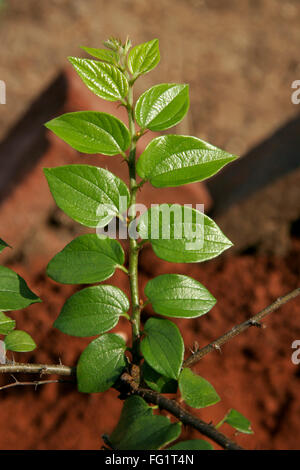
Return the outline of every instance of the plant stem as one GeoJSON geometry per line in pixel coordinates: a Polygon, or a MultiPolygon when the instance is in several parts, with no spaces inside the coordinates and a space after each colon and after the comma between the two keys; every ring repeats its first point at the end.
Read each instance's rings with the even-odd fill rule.
{"type": "Polygon", "coordinates": [[[215,426],[216,429],[219,429],[224,423],[227,418],[228,414],[226,414],[222,420],[217,424],[215,426]]]}
{"type": "MultiPolygon", "coordinates": [[[[139,352],[140,324],[140,308],[138,282],[138,259],[139,249],[136,239],[130,237],[129,256],[129,275],[131,296],[132,308],[132,314],[131,318],[132,326],[132,348],[133,362],[139,364],[139,352]]],[[[136,181],[136,142],[135,135],[136,133],[134,120],[133,99],[133,91],[132,84],[130,84],[129,88],[127,108],[129,123],[129,128],[131,139],[130,151],[128,160],[130,183],[130,205],[129,224],[136,218],[136,195],[138,187],[136,181]]]]}

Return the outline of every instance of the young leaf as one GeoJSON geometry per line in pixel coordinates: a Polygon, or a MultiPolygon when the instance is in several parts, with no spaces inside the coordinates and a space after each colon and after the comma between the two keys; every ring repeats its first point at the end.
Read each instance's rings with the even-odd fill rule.
{"type": "Polygon", "coordinates": [[[72,57],[69,57],[69,60],[82,80],[91,91],[98,96],[108,101],[114,101],[123,100],[128,92],[128,83],[124,74],[116,67],[110,64],[92,60],[72,57]]]}
{"type": "Polygon", "coordinates": [[[117,63],[118,59],[118,55],[114,51],[110,50],[94,48],[86,47],[81,47],[82,49],[90,55],[96,58],[114,65],[117,63]]]}
{"type": "Polygon", "coordinates": [[[4,266],[0,266],[0,309],[6,311],[14,310],[18,310],[27,307],[32,304],[41,301],[28,287],[26,283],[20,276],[10,269],[4,266]]]}
{"type": "Polygon", "coordinates": [[[114,274],[116,267],[124,265],[124,252],[120,243],[116,240],[108,238],[101,238],[96,234],[86,234],[76,238],[72,241],[59,253],[49,262],[47,269],[48,276],[57,282],[65,284],[90,284],[100,282],[106,280],[114,274]]]}
{"type": "Polygon", "coordinates": [[[181,393],[182,397],[186,403],[190,406],[194,408],[202,408],[213,405],[220,401],[220,398],[216,392],[213,386],[206,380],[198,375],[194,374],[189,368],[184,368],[181,373],[179,379],[179,386],[181,393]]]}
{"type": "Polygon", "coordinates": [[[171,423],[167,417],[154,415],[152,410],[143,399],[137,396],[133,396],[126,399],[124,404],[119,422],[109,439],[114,448],[118,450],[153,450],[158,449],[177,439],[181,431],[181,423],[171,423]]]}
{"type": "Polygon", "coordinates": [[[141,95],[136,104],[135,111],[135,115],[137,122],[141,128],[146,128],[155,131],[165,130],[177,124],[183,119],[187,112],[189,107],[189,89],[188,85],[174,84],[160,84],[151,88],[141,95]]]}
{"type": "Polygon", "coordinates": [[[236,159],[237,157],[213,146],[195,137],[175,135],[165,135],[152,140],[140,157],[137,164],[137,172],[142,179],[149,180],[152,185],[156,187],[174,187],[190,183],[201,181],[210,177],[215,174],[228,163],[236,159]]]}
{"type": "Polygon", "coordinates": [[[64,333],[74,336],[81,337],[85,337],[97,335],[105,332],[113,328],[118,322],[120,316],[128,311],[130,306],[127,297],[119,288],[108,285],[100,285],[86,288],[76,293],[67,300],[63,307],[59,316],[53,325],[64,333]]]}
{"type": "Polygon", "coordinates": [[[119,154],[127,150],[130,144],[130,136],[127,128],[122,121],[111,115],[106,113],[90,111],[81,111],[79,112],[67,113],[52,120],[45,124],[45,126],[66,142],[73,148],[80,152],[91,154],[97,153],[111,156],[119,154]]]}
{"type": "Polygon", "coordinates": [[[91,342],[81,355],[77,367],[77,371],[78,391],[84,393],[94,393],[103,392],[109,389],[116,381],[124,369],[126,364],[125,356],[124,354],[126,347],[125,341],[119,336],[115,334],[106,334],[91,342]]]}
{"type": "Polygon", "coordinates": [[[128,59],[128,66],[131,73],[133,74],[134,78],[137,78],[139,75],[144,74],[150,71],[157,66],[160,60],[159,43],[158,39],[154,39],[150,41],[136,46],[132,48],[129,54],[128,59]]]}
{"type": "Polygon", "coordinates": [[[235,409],[231,409],[228,413],[224,421],[238,431],[242,433],[249,434],[253,434],[253,432],[251,428],[251,424],[249,420],[236,410],[235,409]]]}
{"type": "Polygon", "coordinates": [[[152,305],[155,312],[165,316],[185,318],[197,317],[207,313],[215,305],[216,300],[203,285],[188,276],[175,274],[161,275],[149,281],[145,288],[145,293],[152,305]]]}
{"type": "Polygon", "coordinates": [[[113,37],[111,37],[107,40],[103,41],[104,46],[113,51],[118,52],[122,47],[122,43],[120,39],[113,37]]]}
{"type": "Polygon", "coordinates": [[[0,334],[2,335],[6,335],[10,333],[15,328],[16,324],[15,320],[12,319],[7,316],[2,312],[0,312],[0,334]]]}
{"type": "Polygon", "coordinates": [[[128,189],[125,183],[107,170],[93,166],[87,165],[68,165],[54,168],[45,168],[44,171],[52,194],[57,204],[69,217],[82,224],[89,227],[101,227],[106,225],[114,216],[119,215],[127,209],[130,197],[128,189]],[[120,207],[120,196],[124,202],[124,207],[120,207]]]}
{"type": "Polygon", "coordinates": [[[224,251],[232,246],[232,244],[221,231],[215,222],[207,216],[200,212],[187,206],[186,207],[175,204],[161,204],[163,205],[153,206],[140,217],[138,227],[138,231],[141,237],[145,240],[149,240],[152,244],[154,251],[158,257],[167,261],[179,263],[200,262],[216,257],[224,251]]]}
{"type": "Polygon", "coordinates": [[[5,342],[6,350],[17,352],[28,352],[32,351],[36,348],[36,344],[29,334],[23,331],[19,330],[15,330],[11,332],[5,337],[4,343],[5,342]]]}
{"type": "Polygon", "coordinates": [[[183,360],[184,352],[184,343],[178,328],[172,321],[154,318],[150,318],[146,322],[143,333],[145,334],[145,338],[141,341],[141,351],[146,361],[154,370],[168,378],[177,379],[179,375],[183,360]]]}
{"type": "Polygon", "coordinates": [[[182,441],[165,450],[214,450],[213,446],[208,442],[204,440],[198,439],[194,439],[196,440],[192,440],[182,441]]]}
{"type": "Polygon", "coordinates": [[[148,386],[153,390],[159,393],[177,393],[178,384],[176,380],[163,376],[150,367],[145,361],[142,367],[142,371],[143,379],[148,386]]]}
{"type": "Polygon", "coordinates": [[[0,238],[0,254],[6,247],[10,247],[9,246],[5,241],[0,238]]]}

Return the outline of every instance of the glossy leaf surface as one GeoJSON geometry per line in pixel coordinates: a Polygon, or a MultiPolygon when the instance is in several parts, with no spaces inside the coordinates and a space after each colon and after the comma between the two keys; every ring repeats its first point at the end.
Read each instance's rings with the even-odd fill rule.
{"type": "Polygon", "coordinates": [[[47,273],[49,277],[58,282],[65,284],[90,284],[106,280],[114,274],[116,267],[124,265],[124,252],[120,243],[116,240],[108,238],[101,238],[94,234],[86,234],[76,238],[72,241],[59,253],[49,262],[47,269],[47,273]]]}
{"type": "Polygon", "coordinates": [[[64,333],[75,336],[82,337],[94,336],[105,332],[113,328],[118,323],[120,315],[126,313],[129,309],[129,302],[125,294],[118,287],[107,285],[100,285],[86,288],[76,293],[67,300],[63,307],[59,316],[53,325],[64,333]]]}
{"type": "Polygon", "coordinates": [[[179,123],[185,116],[189,107],[189,89],[188,85],[174,84],[160,84],[151,88],[140,96],[136,104],[135,111],[135,115],[137,122],[141,128],[157,131],[165,130],[179,123]]]}

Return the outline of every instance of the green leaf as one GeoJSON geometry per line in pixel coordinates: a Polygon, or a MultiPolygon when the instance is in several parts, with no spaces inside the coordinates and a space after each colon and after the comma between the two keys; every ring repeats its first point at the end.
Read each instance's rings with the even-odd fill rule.
{"type": "Polygon", "coordinates": [[[164,319],[151,318],[146,321],[143,333],[146,335],[141,344],[141,351],[146,361],[154,370],[168,378],[177,379],[179,375],[183,360],[184,352],[184,343],[178,327],[173,322],[164,319]]]}
{"type": "Polygon", "coordinates": [[[110,437],[110,442],[118,445],[126,436],[127,432],[128,425],[130,425],[136,420],[145,416],[153,416],[152,409],[145,401],[145,400],[138,396],[131,396],[125,400],[124,404],[119,421],[116,427],[112,433],[110,437]]]}
{"type": "Polygon", "coordinates": [[[76,238],[72,241],[59,253],[49,262],[47,269],[48,276],[59,283],[68,284],[90,284],[100,282],[106,280],[114,274],[116,268],[124,264],[124,252],[119,242],[113,239],[107,238],[101,238],[96,234],[86,234],[76,238]]]}
{"type": "Polygon", "coordinates": [[[5,241],[0,238],[0,254],[6,247],[10,247],[5,241]]]}
{"type": "Polygon", "coordinates": [[[163,376],[150,367],[146,362],[144,362],[142,368],[143,379],[148,386],[153,390],[159,393],[176,393],[177,391],[178,385],[177,381],[168,377],[163,376]]]}
{"type": "Polygon", "coordinates": [[[118,61],[118,55],[114,51],[103,49],[94,48],[86,47],[81,47],[82,49],[90,55],[96,58],[101,60],[115,65],[118,61]]]}
{"type": "Polygon", "coordinates": [[[89,227],[100,227],[105,226],[115,215],[120,216],[128,207],[130,198],[128,189],[125,183],[110,172],[104,169],[88,165],[68,165],[54,168],[45,168],[44,171],[52,194],[57,204],[69,217],[82,224],[89,227]],[[124,202],[124,207],[120,207],[120,196],[124,202]]]}
{"type": "Polygon", "coordinates": [[[200,262],[216,257],[224,251],[232,246],[232,244],[221,231],[215,222],[207,216],[200,212],[187,206],[186,207],[175,204],[161,204],[163,205],[153,206],[140,217],[138,227],[138,231],[141,237],[145,240],[149,240],[152,244],[154,251],[158,257],[167,261],[179,263],[200,262]]]}
{"type": "Polygon", "coordinates": [[[228,413],[224,421],[238,431],[242,433],[249,434],[253,434],[253,432],[251,428],[251,424],[249,420],[236,410],[235,409],[231,409],[228,413]]]}
{"type": "Polygon", "coordinates": [[[124,74],[116,67],[110,64],[92,60],[72,57],[69,57],[69,60],[82,80],[91,91],[98,96],[108,101],[114,101],[123,100],[128,92],[128,83],[124,74]]]}
{"type": "Polygon", "coordinates": [[[165,135],[152,140],[138,160],[137,167],[137,172],[142,179],[149,180],[154,187],[174,187],[190,183],[201,181],[210,177],[215,174],[228,163],[236,159],[237,157],[213,146],[195,137],[175,135],[165,135]]]}
{"type": "Polygon", "coordinates": [[[192,440],[182,441],[165,450],[214,450],[213,446],[208,442],[204,440],[198,439],[194,439],[196,440],[192,440]]]}
{"type": "Polygon", "coordinates": [[[17,352],[28,352],[32,351],[36,348],[36,344],[29,334],[23,331],[19,330],[15,330],[11,332],[5,337],[4,343],[5,342],[6,350],[17,352]]]}
{"type": "Polygon", "coordinates": [[[77,367],[78,391],[85,393],[94,393],[103,392],[109,389],[116,381],[124,369],[126,364],[125,356],[124,354],[126,347],[125,341],[119,336],[115,334],[106,334],[91,342],[81,355],[77,367]]]}
{"type": "Polygon", "coordinates": [[[85,337],[97,335],[105,332],[113,328],[118,322],[120,316],[128,311],[130,306],[127,297],[119,288],[108,285],[100,285],[86,288],[76,293],[67,300],[63,307],[59,316],[53,325],[64,333],[79,337],[85,337]]]}
{"type": "Polygon", "coordinates": [[[153,450],[161,448],[179,437],[181,430],[181,423],[171,423],[167,417],[154,415],[152,410],[141,397],[133,396],[126,399],[124,404],[119,422],[116,428],[111,435],[109,439],[114,448],[118,450],[153,450]]]}
{"type": "Polygon", "coordinates": [[[144,74],[150,71],[157,66],[160,60],[159,43],[158,39],[154,39],[150,41],[133,47],[129,53],[128,58],[128,66],[131,73],[133,74],[134,78],[137,78],[139,75],[144,74]]]}
{"type": "Polygon", "coordinates": [[[182,397],[186,403],[190,406],[194,408],[202,408],[213,405],[220,401],[220,398],[216,392],[213,386],[206,380],[198,375],[194,374],[189,368],[184,368],[181,373],[179,379],[179,386],[181,393],[182,397]]]}
{"type": "Polygon", "coordinates": [[[128,130],[124,123],[115,117],[106,113],[90,111],[81,111],[79,112],[67,113],[52,120],[45,124],[45,126],[66,142],[73,148],[82,153],[95,154],[102,154],[111,156],[119,154],[127,150],[130,144],[130,135],[128,130]]]}
{"type": "Polygon", "coordinates": [[[145,288],[145,293],[152,305],[155,312],[165,316],[185,318],[198,317],[208,312],[215,305],[216,300],[203,285],[188,276],[175,274],[161,275],[149,281],[145,288]]]}
{"type": "Polygon", "coordinates": [[[160,84],[151,88],[141,95],[136,103],[135,112],[136,121],[142,129],[146,128],[155,131],[165,130],[177,124],[183,119],[187,112],[189,107],[189,89],[188,85],[182,84],[160,84]]]}
{"type": "Polygon", "coordinates": [[[4,266],[0,266],[0,309],[7,311],[13,310],[17,310],[28,307],[30,305],[37,302],[42,302],[28,287],[26,283],[20,276],[10,269],[4,266]]]}
{"type": "Polygon", "coordinates": [[[6,335],[10,333],[15,328],[16,324],[15,320],[12,319],[7,316],[2,312],[0,312],[0,334],[2,335],[6,335]]]}

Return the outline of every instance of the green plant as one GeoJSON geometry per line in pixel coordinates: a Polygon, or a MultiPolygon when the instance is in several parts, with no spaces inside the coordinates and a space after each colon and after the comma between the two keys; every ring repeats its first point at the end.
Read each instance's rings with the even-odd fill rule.
{"type": "MultiPolygon", "coordinates": [[[[3,351],[4,355],[6,351],[19,352],[28,352],[34,350],[36,346],[35,342],[27,332],[15,329],[16,325],[16,322],[2,312],[2,310],[9,311],[19,310],[25,308],[34,303],[41,301],[29,288],[23,278],[7,267],[0,265],[0,335],[4,335],[4,343],[5,351],[3,351]]],[[[9,246],[4,240],[0,239],[0,253],[9,246]]],[[[1,358],[4,362],[5,357],[1,358]]]]}
{"type": "MultiPolygon", "coordinates": [[[[165,317],[195,318],[208,313],[217,301],[204,286],[192,278],[178,274],[163,274],[149,281],[145,289],[146,303],[141,302],[138,281],[138,258],[145,243],[150,242],[157,257],[170,262],[201,262],[217,256],[232,245],[213,220],[198,210],[188,207],[166,204],[149,208],[139,218],[136,206],[137,191],[147,183],[157,188],[175,186],[201,181],[213,175],[236,157],[195,137],[167,134],[153,139],[137,160],[136,150],[137,142],[148,130],[163,131],[176,125],[183,119],[189,108],[189,90],[186,84],[159,84],[144,92],[134,104],[133,89],[136,79],[154,68],[161,59],[157,39],[132,48],[129,39],[124,44],[113,38],[105,42],[106,49],[83,49],[99,60],[70,57],[70,62],[89,89],[104,100],[119,102],[128,111],[128,127],[116,117],[105,113],[88,111],[65,114],[47,123],[48,128],[79,152],[121,156],[128,163],[130,186],[107,170],[84,164],[45,169],[45,174],[52,194],[58,206],[69,216],[85,226],[102,230],[116,218],[126,225],[129,235],[129,267],[125,267],[125,256],[120,242],[101,234],[86,234],[75,239],[51,260],[47,269],[48,275],[57,282],[69,284],[98,284],[80,290],[66,301],[54,326],[66,334],[81,337],[97,336],[82,353],[75,370],[61,365],[56,366],[16,364],[0,366],[0,372],[22,371],[75,376],[80,393],[100,393],[114,386],[125,401],[120,421],[111,436],[104,436],[106,444],[113,449],[162,449],[180,436],[182,423],[190,425],[226,449],[241,448],[217,430],[225,422],[241,433],[252,433],[249,421],[236,410],[230,410],[217,426],[205,423],[192,415],[176,402],[165,397],[163,393],[175,393],[178,387],[184,403],[193,408],[203,408],[219,402],[220,398],[213,386],[204,378],[191,371],[190,367],[208,352],[218,348],[229,339],[252,325],[258,326],[261,319],[283,303],[299,294],[294,292],[267,311],[261,312],[203,349],[197,349],[184,361],[184,341],[176,324],[165,317]],[[131,300],[116,286],[99,284],[113,275],[117,268],[128,274],[131,296],[131,300]],[[128,345],[121,336],[108,332],[117,325],[121,315],[131,323],[132,336],[128,345]],[[160,317],[150,317],[142,327],[140,319],[142,310],[149,302],[160,317]],[[172,413],[179,420],[172,422],[165,416],[154,414],[149,402],[172,413]]],[[[39,300],[23,283],[22,299],[13,272],[0,267],[0,306],[2,310],[19,309],[39,300]],[[14,290],[12,297],[5,291],[10,282],[14,290]]],[[[14,336],[12,341],[6,340],[11,349],[17,351],[24,339],[11,332],[15,324],[0,314],[0,333],[14,336]]],[[[210,443],[199,439],[174,445],[169,449],[213,449],[210,443]]],[[[7,245],[1,241],[0,250],[7,245]]]]}
{"type": "MultiPolygon", "coordinates": [[[[107,49],[83,49],[101,61],[71,57],[70,61],[83,81],[97,96],[110,101],[119,101],[127,108],[129,124],[128,128],[116,118],[105,113],[93,112],[68,113],[49,122],[45,125],[75,149],[84,153],[99,153],[111,156],[121,154],[128,164],[130,180],[130,188],[108,171],[85,165],[75,165],[44,170],[57,205],[76,221],[89,227],[102,227],[114,216],[122,217],[119,200],[122,195],[125,200],[125,209],[129,209],[128,224],[133,224],[137,215],[135,206],[137,191],[146,181],[158,188],[185,184],[203,180],[212,175],[236,157],[216,148],[197,138],[170,134],[153,139],[136,162],[136,144],[147,130],[162,131],[171,128],[183,119],[189,108],[189,87],[184,84],[159,84],[144,92],[134,105],[133,88],[137,78],[153,69],[161,59],[157,39],[131,48],[129,40],[123,45],[116,38],[105,42],[107,49]],[[108,204],[108,199],[113,201],[103,221],[103,213],[99,215],[99,205],[108,204]]],[[[125,294],[115,287],[104,285],[85,288],[68,299],[54,325],[65,333],[77,336],[102,335],[89,345],[81,355],[77,369],[78,390],[87,393],[103,392],[115,384],[127,368],[134,366],[141,380],[156,391],[169,390],[176,391],[177,384],[186,403],[195,408],[201,408],[217,403],[220,399],[212,385],[183,366],[184,343],[178,327],[168,319],[150,318],[141,330],[140,317],[142,308],[138,284],[138,255],[145,242],[150,241],[157,256],[168,261],[197,262],[213,258],[232,245],[213,221],[194,209],[184,210],[182,205],[172,209],[178,211],[184,228],[197,224],[202,227],[200,247],[189,251],[185,245],[194,241],[194,233],[188,234],[183,229],[181,238],[176,237],[176,219],[162,220],[160,207],[151,208],[141,216],[137,226],[140,241],[130,236],[128,277],[130,282],[132,314],[128,316],[130,303],[125,294]],[[118,323],[120,315],[126,316],[132,325],[132,343],[128,347],[120,336],[107,332],[118,323]],[[158,237],[154,238],[151,232],[154,221],[158,222],[158,237]],[[170,239],[162,236],[165,229],[170,230],[170,239]],[[144,365],[139,369],[144,358],[144,365]]],[[[97,283],[109,278],[118,267],[126,272],[122,247],[116,240],[87,234],[73,241],[48,264],[48,275],[59,283],[97,283]]],[[[170,274],[160,276],[148,282],[145,293],[155,312],[163,316],[191,318],[205,314],[215,305],[215,299],[200,283],[186,276],[170,274]]],[[[126,401],[121,421],[110,439],[112,446],[120,449],[159,448],[180,436],[180,423],[173,424],[165,417],[154,416],[141,397],[133,397],[126,401]],[[150,434],[155,430],[155,441],[143,433],[140,443],[136,436],[137,430],[147,428],[150,434]],[[131,407],[136,415],[132,421],[131,407]],[[129,406],[130,424],[127,416],[129,406]]]]}

